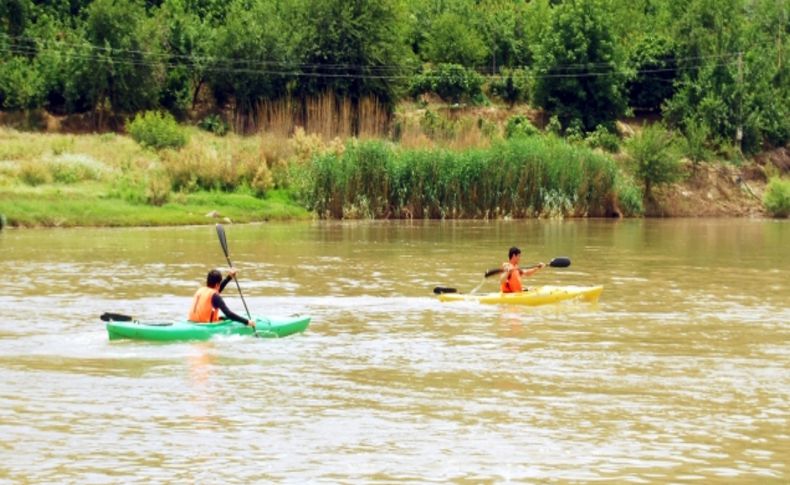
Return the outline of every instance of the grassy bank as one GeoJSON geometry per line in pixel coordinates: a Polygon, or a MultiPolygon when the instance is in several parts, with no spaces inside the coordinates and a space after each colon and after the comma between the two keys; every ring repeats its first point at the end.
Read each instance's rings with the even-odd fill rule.
{"type": "Polygon", "coordinates": [[[114,134],[90,135],[35,134],[0,129],[0,211],[10,226],[132,226],[198,224],[228,219],[234,222],[248,222],[278,219],[310,218],[310,213],[296,202],[288,189],[276,187],[268,166],[261,138],[221,137],[195,131],[188,146],[178,152],[146,150],[128,137],[114,134]],[[259,171],[249,174],[255,164],[264,166],[266,178],[257,189],[251,182],[259,171]]]}
{"type": "MultiPolygon", "coordinates": [[[[401,106],[388,139],[331,139],[296,128],[292,134],[269,132],[253,136],[219,135],[184,125],[161,126],[162,119],[141,128],[155,140],[178,139],[177,147],[148,149],[129,136],[115,133],[73,135],[22,132],[0,127],[0,213],[11,226],[125,226],[203,224],[219,221],[247,222],[318,217],[325,218],[498,218],[672,215],[760,215],[763,189],[769,177],[782,177],[782,169],[764,169],[747,161],[723,159],[706,162],[689,158],[690,148],[678,149],[670,133],[626,126],[624,137],[604,132],[561,137],[531,124],[524,113],[502,108],[444,109],[401,106]],[[648,197],[644,188],[655,187],[648,197]],[[648,131],[662,136],[644,136],[648,131]]],[[[787,211],[787,188],[778,181],[769,198],[780,217],[787,211]]]]}

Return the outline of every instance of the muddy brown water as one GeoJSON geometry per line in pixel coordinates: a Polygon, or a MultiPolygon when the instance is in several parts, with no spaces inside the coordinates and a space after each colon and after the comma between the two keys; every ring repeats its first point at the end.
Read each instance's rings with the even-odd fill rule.
{"type": "MultiPolygon", "coordinates": [[[[208,268],[226,264],[213,227],[7,230],[0,233],[0,264],[4,277],[0,306],[0,482],[24,483],[275,482],[523,482],[564,481],[742,483],[787,483],[790,476],[790,224],[787,220],[682,220],[439,222],[316,222],[225,226],[230,250],[248,306],[255,314],[310,314],[314,320],[305,334],[278,340],[235,337],[197,343],[110,342],[97,315],[108,310],[153,320],[180,319],[208,268]],[[484,270],[501,263],[514,243],[522,248],[524,264],[566,255],[573,261],[569,269],[544,269],[529,284],[604,284],[599,304],[572,303],[536,308],[439,303],[430,292],[437,285],[468,291],[480,284],[484,270]]],[[[231,308],[244,312],[234,286],[224,292],[231,308]]],[[[493,291],[497,284],[490,280],[479,291],[493,291]]]]}

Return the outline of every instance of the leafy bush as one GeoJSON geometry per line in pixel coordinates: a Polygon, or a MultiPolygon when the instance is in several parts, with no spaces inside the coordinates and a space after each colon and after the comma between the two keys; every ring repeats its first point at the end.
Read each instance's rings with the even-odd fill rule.
{"type": "Polygon", "coordinates": [[[644,214],[643,197],[642,191],[636,186],[631,178],[619,172],[615,184],[615,190],[617,195],[618,205],[621,211],[624,216],[638,216],[644,214]]]}
{"type": "Polygon", "coordinates": [[[198,127],[204,130],[212,133],[218,136],[223,136],[227,133],[229,128],[227,123],[218,115],[209,115],[204,118],[198,123],[198,127]]]}
{"type": "Polygon", "coordinates": [[[660,124],[655,124],[644,127],[641,132],[630,139],[627,145],[629,163],[636,178],[644,184],[644,197],[652,197],[652,188],[657,185],[675,182],[682,177],[681,161],[676,154],[676,142],[673,133],[660,124]]]}
{"type": "Polygon", "coordinates": [[[584,142],[591,148],[600,148],[611,153],[617,153],[620,148],[620,141],[617,135],[611,132],[603,125],[598,125],[595,130],[587,135],[584,142]]]}
{"type": "Polygon", "coordinates": [[[685,132],[684,154],[696,165],[700,162],[709,160],[712,156],[711,152],[707,147],[707,141],[710,134],[708,126],[695,120],[690,120],[686,122],[684,133],[685,132]]]}
{"type": "Polygon", "coordinates": [[[508,138],[532,136],[540,134],[540,132],[525,115],[514,115],[507,120],[505,130],[505,137],[508,138]]]}
{"type": "Polygon", "coordinates": [[[21,110],[39,107],[43,102],[45,91],[45,82],[35,66],[31,65],[29,60],[22,57],[13,57],[0,63],[0,108],[7,110],[21,110]]]}
{"type": "Polygon", "coordinates": [[[154,111],[149,111],[142,114],[137,114],[132,122],[127,122],[127,130],[135,141],[144,146],[156,149],[160,149],[169,148],[178,149],[186,145],[188,138],[171,114],[154,111]]]}
{"type": "Polygon", "coordinates": [[[420,121],[420,126],[423,132],[428,136],[434,139],[453,139],[458,133],[460,128],[458,120],[453,120],[427,108],[424,114],[420,121]]]}
{"type": "Polygon", "coordinates": [[[783,179],[779,177],[772,177],[767,186],[763,201],[766,208],[771,215],[778,218],[785,218],[790,216],[790,179],[783,179]]]}
{"type": "Polygon", "coordinates": [[[47,165],[54,181],[69,184],[87,180],[100,180],[106,169],[98,162],[88,157],[72,155],[64,155],[54,160],[50,161],[47,165]]]}
{"type": "Polygon", "coordinates": [[[531,88],[528,74],[525,69],[503,69],[500,76],[492,77],[489,86],[491,94],[500,98],[511,106],[518,102],[523,102],[528,100],[529,92],[531,88]]]}
{"type": "Polygon", "coordinates": [[[558,116],[556,115],[552,115],[549,120],[545,128],[546,132],[559,136],[562,134],[563,128],[558,116]]]}
{"type": "Polygon", "coordinates": [[[434,93],[446,101],[457,103],[464,99],[470,101],[482,98],[482,90],[483,78],[475,71],[456,64],[440,64],[435,68],[415,77],[412,83],[411,92],[414,97],[429,92],[434,93]]]}

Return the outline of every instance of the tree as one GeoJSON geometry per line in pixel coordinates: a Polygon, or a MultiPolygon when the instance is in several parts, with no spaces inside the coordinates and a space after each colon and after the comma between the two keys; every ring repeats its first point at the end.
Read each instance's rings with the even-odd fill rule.
{"type": "Polygon", "coordinates": [[[163,51],[161,55],[168,58],[169,67],[166,72],[160,97],[160,105],[176,114],[183,114],[194,106],[200,89],[206,80],[206,73],[210,63],[208,59],[210,43],[213,32],[206,21],[202,20],[196,12],[188,8],[184,0],[166,0],[156,14],[156,19],[163,34],[163,51]]]}
{"type": "Polygon", "coordinates": [[[432,24],[424,49],[424,59],[432,63],[439,63],[458,64],[470,68],[474,68],[485,62],[489,51],[484,42],[482,37],[470,22],[470,15],[464,16],[455,12],[445,12],[437,17],[432,24]]]}
{"type": "Polygon", "coordinates": [[[785,35],[788,27],[786,2],[771,0],[750,1],[738,0],[693,0],[683,9],[675,28],[674,36],[678,44],[677,52],[682,70],[677,83],[677,94],[665,104],[664,115],[672,123],[682,127],[689,119],[699,123],[714,137],[725,145],[734,144],[748,153],[761,149],[765,145],[782,146],[790,140],[790,108],[787,103],[778,101],[790,98],[790,69],[783,57],[789,43],[785,35]]]}
{"type": "Polygon", "coordinates": [[[147,30],[145,10],[139,1],[97,0],[86,9],[85,34],[84,42],[75,49],[75,61],[71,66],[72,81],[67,85],[67,98],[76,106],[84,103],[87,107],[126,113],[132,113],[155,105],[158,97],[158,92],[163,66],[150,55],[152,43],[156,43],[158,39],[153,32],[147,30]]]}
{"type": "Polygon", "coordinates": [[[564,2],[552,10],[550,30],[536,51],[534,100],[535,104],[558,116],[564,128],[574,120],[578,120],[585,131],[590,131],[600,124],[610,124],[624,112],[623,82],[610,25],[610,20],[600,0],[575,0],[564,2]]]}
{"type": "Polygon", "coordinates": [[[301,76],[295,92],[302,96],[318,95],[329,91],[349,98],[355,103],[364,97],[371,96],[392,107],[404,86],[403,75],[407,71],[409,59],[405,36],[405,11],[401,2],[390,0],[326,0],[319,2],[308,0],[298,0],[295,27],[298,31],[294,46],[301,65],[301,76]]]}
{"type": "Polygon", "coordinates": [[[490,66],[492,74],[496,74],[502,67],[511,68],[524,64],[528,56],[524,32],[525,4],[515,3],[510,0],[482,0],[476,6],[474,18],[478,20],[476,26],[488,51],[487,62],[490,66]]]}
{"type": "Polygon", "coordinates": [[[628,96],[628,105],[638,111],[658,112],[665,101],[671,98],[674,92],[673,84],[676,77],[676,62],[671,41],[666,37],[649,33],[638,37],[632,42],[628,54],[627,67],[634,72],[634,77],[625,84],[628,96]]]}
{"type": "Polygon", "coordinates": [[[216,30],[216,41],[211,45],[212,61],[206,68],[215,95],[220,105],[232,97],[236,103],[236,109],[243,113],[253,112],[257,102],[263,99],[272,99],[284,96],[287,91],[287,84],[296,74],[294,63],[290,60],[287,46],[290,38],[289,29],[283,17],[284,13],[276,4],[269,2],[257,2],[251,5],[243,0],[236,0],[229,7],[226,22],[216,30]]]}

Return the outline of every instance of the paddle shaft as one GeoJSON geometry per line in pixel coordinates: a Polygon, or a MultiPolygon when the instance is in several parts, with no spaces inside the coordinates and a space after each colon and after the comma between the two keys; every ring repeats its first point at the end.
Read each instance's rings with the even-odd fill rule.
{"type": "MultiPolygon", "coordinates": [[[[570,266],[571,262],[569,258],[563,257],[558,257],[551,260],[549,264],[545,266],[558,268],[562,268],[570,266]]],[[[458,290],[454,288],[444,287],[436,287],[432,290],[435,294],[452,293],[458,292],[458,290]]],[[[484,279],[494,275],[503,273],[504,269],[502,267],[490,269],[484,273],[484,279]]],[[[540,266],[540,264],[536,264],[525,268],[520,268],[522,271],[536,268],[540,266]]]]}
{"type": "MultiPolygon", "coordinates": [[[[568,267],[571,263],[569,258],[562,257],[558,257],[551,260],[547,266],[558,268],[568,267]]],[[[502,273],[505,271],[502,267],[490,269],[484,273],[484,277],[487,278],[494,275],[502,273]]],[[[540,266],[540,264],[536,264],[525,268],[520,268],[522,271],[536,268],[540,266]]]]}
{"type": "MultiPolygon", "coordinates": [[[[229,257],[229,252],[226,239],[225,234],[223,227],[219,224],[216,226],[219,239],[225,256],[227,261],[230,268],[234,268],[229,257]]],[[[233,279],[235,283],[240,296],[244,307],[248,317],[248,319],[252,320],[251,315],[247,306],[240,287],[238,281],[234,275],[233,279]]]]}

